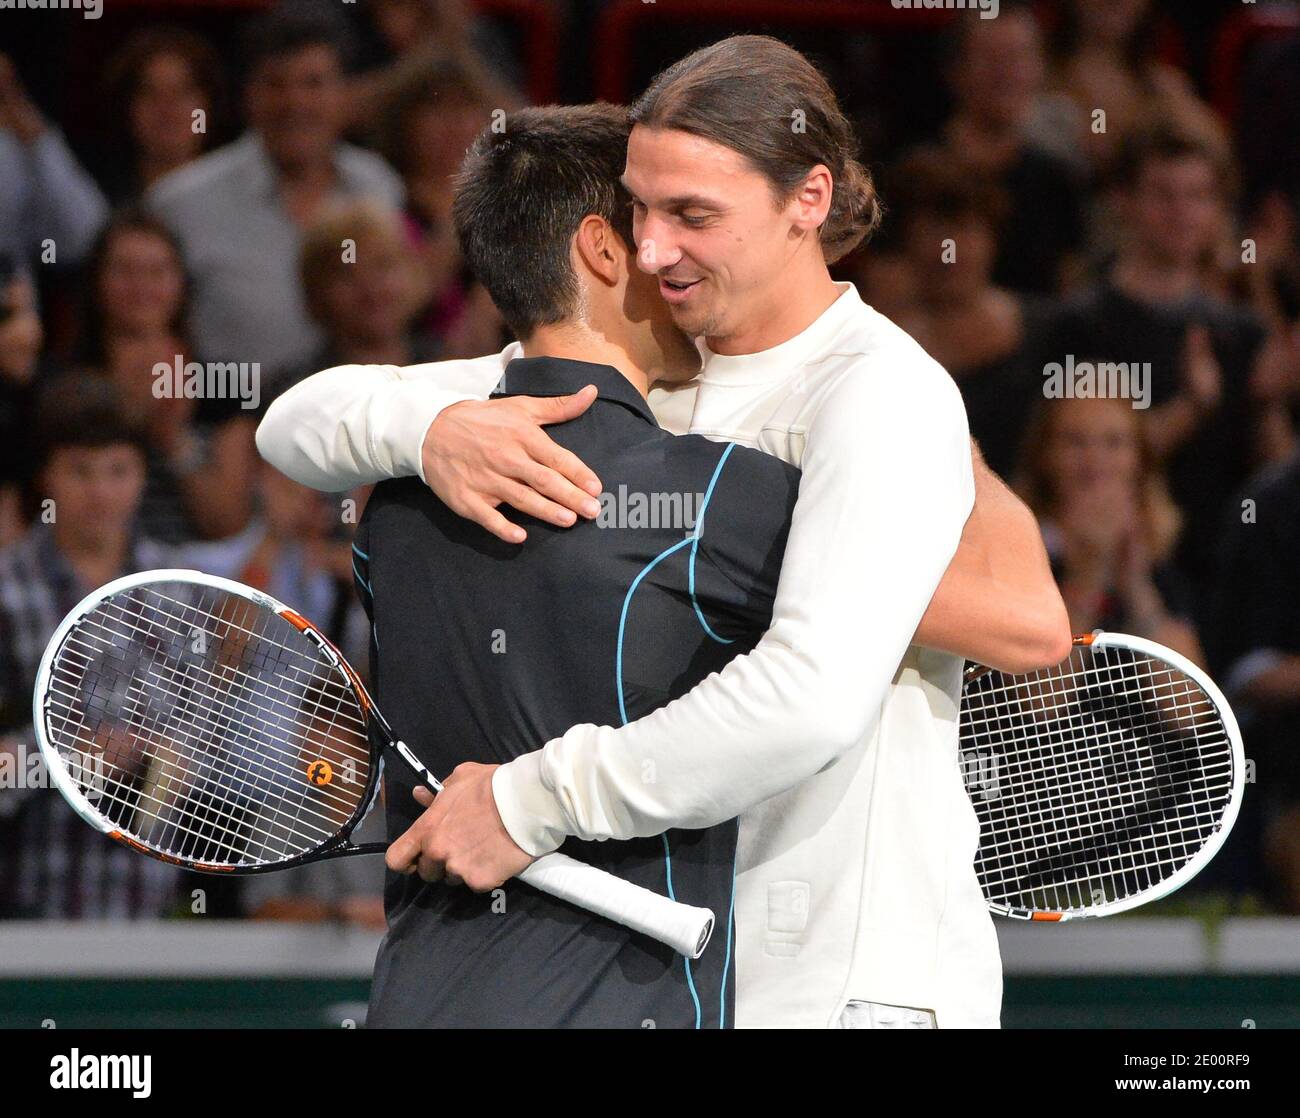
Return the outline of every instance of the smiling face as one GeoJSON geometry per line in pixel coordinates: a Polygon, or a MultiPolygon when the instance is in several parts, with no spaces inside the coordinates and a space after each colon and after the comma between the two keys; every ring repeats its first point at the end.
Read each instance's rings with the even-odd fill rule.
{"type": "Polygon", "coordinates": [[[1136,183],[1123,199],[1133,237],[1148,255],[1168,265],[1192,266],[1212,244],[1222,218],[1221,200],[1214,168],[1209,160],[1192,156],[1150,160],[1140,174],[1136,183]]]}
{"type": "Polygon", "coordinates": [[[106,249],[98,280],[98,298],[103,311],[106,326],[112,331],[138,335],[160,333],[169,329],[180,309],[184,295],[184,274],[182,264],[171,244],[148,230],[126,228],[113,236],[106,249]]]}
{"type": "Polygon", "coordinates": [[[1070,489],[1113,486],[1121,488],[1136,485],[1141,471],[1141,443],[1136,414],[1126,400],[1073,398],[1053,401],[1044,461],[1050,482],[1057,495],[1070,489]]]}
{"type": "Polygon", "coordinates": [[[272,159],[283,167],[296,167],[317,159],[326,159],[341,134],[346,111],[347,89],[337,52],[330,45],[310,45],[285,55],[264,60],[258,67],[249,83],[246,99],[248,122],[261,136],[272,159]]]}
{"type": "Polygon", "coordinates": [[[118,537],[129,528],[137,512],[145,481],[145,463],[141,451],[132,444],[110,444],[102,447],[70,446],[56,449],[41,473],[42,492],[54,501],[59,514],[55,522],[56,534],[65,548],[94,549],[118,537]]]}
{"type": "Polygon", "coordinates": [[[129,110],[132,134],[142,150],[149,155],[166,160],[191,159],[201,151],[203,134],[195,131],[192,117],[196,109],[211,114],[212,106],[187,60],[180,54],[159,52],[146,63],[129,110]]]}
{"type": "Polygon", "coordinates": [[[617,237],[616,241],[622,261],[623,280],[611,294],[618,302],[618,312],[625,324],[627,350],[652,383],[674,384],[688,381],[699,372],[699,353],[692,341],[677,325],[672,307],[660,296],[658,278],[640,268],[633,248],[617,237]]]}
{"type": "Polygon", "coordinates": [[[660,295],[668,305],[674,321],[685,334],[721,341],[748,330],[781,300],[783,270],[801,244],[787,207],[779,205],[768,180],[738,153],[722,145],[682,131],[637,125],[632,129],[623,181],[633,199],[633,228],[640,268],[657,277],[660,295]]]}

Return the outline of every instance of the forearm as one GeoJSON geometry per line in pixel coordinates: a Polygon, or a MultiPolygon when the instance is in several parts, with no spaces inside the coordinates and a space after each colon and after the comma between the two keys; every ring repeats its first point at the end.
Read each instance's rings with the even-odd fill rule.
{"type": "Polygon", "coordinates": [[[462,400],[486,400],[500,378],[505,363],[519,352],[514,344],[501,353],[467,361],[451,361],[412,366],[341,366],[320,372],[294,385],[271,404],[256,433],[257,449],[267,461],[298,483],[327,492],[340,492],[391,477],[422,476],[421,449],[426,431],[443,408],[462,400]]]}
{"type": "Polygon", "coordinates": [[[1037,521],[1026,505],[986,466],[972,440],[976,500],[959,545],[917,629],[914,643],[955,654],[1006,672],[1018,673],[1056,664],[1068,654],[1071,633],[1068,616],[1052,573],[1037,521]]]}

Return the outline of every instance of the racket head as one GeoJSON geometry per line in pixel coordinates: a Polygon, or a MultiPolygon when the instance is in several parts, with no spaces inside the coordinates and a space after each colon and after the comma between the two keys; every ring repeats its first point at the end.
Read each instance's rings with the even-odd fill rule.
{"type": "Polygon", "coordinates": [[[122,577],[90,593],[65,617],[48,643],[38,669],[33,698],[33,728],[52,783],[85,822],[134,850],[178,866],[214,873],[259,873],[354,850],[348,839],[378,795],[381,771],[375,709],[358,675],[334,647],[309,621],[270,596],[235,581],[191,570],[159,568],[122,577]]]}
{"type": "Polygon", "coordinates": [[[963,776],[981,826],[976,871],[991,912],[1015,918],[1051,922],[1117,914],[1168,895],[1193,879],[1218,852],[1236,820],[1244,788],[1245,757],[1239,727],[1225,696],[1203,670],[1178,653],[1147,639],[1099,631],[1075,638],[1070,657],[1054,668],[1012,677],[979,665],[967,670],[963,691],[959,751],[963,776]]]}

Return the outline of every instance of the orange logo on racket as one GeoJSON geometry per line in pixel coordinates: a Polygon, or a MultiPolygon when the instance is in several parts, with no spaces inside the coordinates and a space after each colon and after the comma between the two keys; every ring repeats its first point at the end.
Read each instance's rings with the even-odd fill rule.
{"type": "Polygon", "coordinates": [[[311,763],[307,769],[307,775],[310,782],[318,786],[326,785],[332,782],[334,773],[332,767],[327,761],[318,760],[311,763]]]}

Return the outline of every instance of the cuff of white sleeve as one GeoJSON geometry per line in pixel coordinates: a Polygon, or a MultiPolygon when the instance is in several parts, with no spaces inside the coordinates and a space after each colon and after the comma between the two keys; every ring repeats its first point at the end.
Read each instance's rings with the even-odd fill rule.
{"type": "Polygon", "coordinates": [[[477,398],[472,395],[451,391],[426,381],[411,380],[401,383],[393,399],[389,417],[379,438],[382,445],[374,455],[377,461],[387,460],[392,466],[391,477],[417,476],[427,484],[422,463],[422,451],[428,430],[441,411],[454,403],[477,398]]]}
{"type": "Polygon", "coordinates": [[[542,750],[537,750],[498,767],[493,774],[492,791],[499,815],[512,840],[528,854],[536,857],[555,851],[567,837],[566,820],[554,793],[546,787],[542,777],[542,750]]]}

